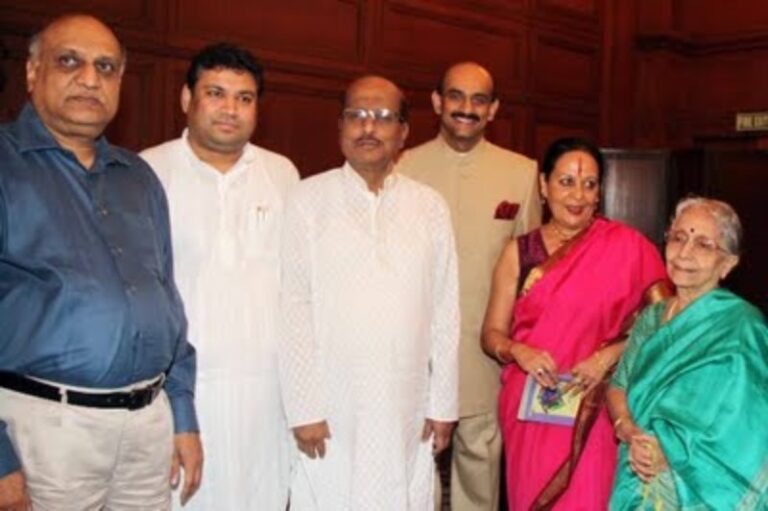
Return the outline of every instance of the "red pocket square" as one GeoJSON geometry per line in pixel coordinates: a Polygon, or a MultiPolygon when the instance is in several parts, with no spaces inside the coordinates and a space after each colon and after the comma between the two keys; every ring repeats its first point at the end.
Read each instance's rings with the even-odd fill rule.
{"type": "Polygon", "coordinates": [[[511,203],[505,200],[498,204],[497,208],[496,208],[494,217],[495,219],[510,220],[514,219],[520,207],[519,203],[511,203]]]}

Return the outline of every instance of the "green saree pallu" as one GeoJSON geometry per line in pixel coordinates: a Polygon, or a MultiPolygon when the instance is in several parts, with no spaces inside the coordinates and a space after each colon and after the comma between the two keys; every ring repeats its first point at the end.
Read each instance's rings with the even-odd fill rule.
{"type": "Polygon", "coordinates": [[[669,465],[669,471],[661,474],[649,484],[644,484],[631,470],[628,460],[628,447],[622,443],[610,507],[612,511],[637,510],[768,510],[768,330],[765,319],[758,310],[729,291],[717,289],[700,297],[666,324],[662,324],[664,302],[646,308],[636,324],[612,384],[626,391],[629,408],[638,426],[658,439],[669,465]]]}

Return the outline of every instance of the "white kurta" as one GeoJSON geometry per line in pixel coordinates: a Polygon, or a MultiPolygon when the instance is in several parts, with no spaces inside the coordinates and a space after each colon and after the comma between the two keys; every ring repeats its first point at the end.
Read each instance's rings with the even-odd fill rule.
{"type": "Polygon", "coordinates": [[[291,440],[281,403],[277,366],[280,232],[286,193],[299,180],[294,164],[284,157],[249,144],[238,162],[224,175],[196,157],[187,143],[186,132],[181,138],[144,151],[142,155],[159,175],[168,197],[172,231],[176,281],[184,301],[189,323],[189,339],[197,351],[198,367],[196,401],[205,455],[203,485],[185,510],[284,510],[287,498],[290,467],[291,440]]]}
{"type": "Polygon", "coordinates": [[[420,437],[426,417],[450,422],[458,417],[458,347],[459,327],[456,256],[448,209],[436,192],[403,176],[391,175],[378,195],[372,194],[359,176],[347,165],[300,182],[288,200],[283,243],[283,308],[284,346],[280,353],[281,382],[289,425],[294,426],[327,420],[331,434],[325,458],[312,460],[301,454],[291,489],[291,511],[431,510],[433,506],[433,462],[430,442],[421,442],[420,437]]]}

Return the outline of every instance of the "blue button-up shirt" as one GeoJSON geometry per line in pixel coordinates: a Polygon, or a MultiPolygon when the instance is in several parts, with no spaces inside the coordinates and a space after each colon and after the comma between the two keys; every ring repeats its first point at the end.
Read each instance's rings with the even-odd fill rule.
{"type": "MultiPolygon", "coordinates": [[[[121,387],[167,373],[166,389],[171,403],[176,432],[197,431],[193,399],[196,362],[194,348],[186,341],[186,322],[181,301],[174,282],[167,205],[162,186],[148,165],[133,153],[108,144],[102,136],[96,143],[96,159],[91,169],[85,170],[72,152],[61,147],[40,120],[33,106],[28,103],[16,121],[0,127],[0,369],[66,384],[96,388],[121,387]]],[[[0,477],[20,467],[8,438],[5,424],[0,419],[0,477]]]]}

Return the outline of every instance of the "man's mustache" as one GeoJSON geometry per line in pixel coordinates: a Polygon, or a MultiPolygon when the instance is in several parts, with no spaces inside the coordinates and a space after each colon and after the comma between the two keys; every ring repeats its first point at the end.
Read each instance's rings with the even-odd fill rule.
{"type": "Polygon", "coordinates": [[[381,142],[379,139],[373,136],[367,135],[363,135],[365,136],[360,137],[355,140],[355,144],[359,144],[369,142],[374,142],[380,144],[381,142]]]}
{"type": "Polygon", "coordinates": [[[73,94],[66,96],[66,100],[85,101],[90,101],[95,102],[103,106],[103,102],[101,98],[95,95],[89,94],[84,94],[73,94]]]}
{"type": "Polygon", "coordinates": [[[477,114],[469,113],[455,112],[451,114],[451,117],[455,119],[464,119],[473,121],[478,122],[480,122],[480,118],[477,114]]]}

